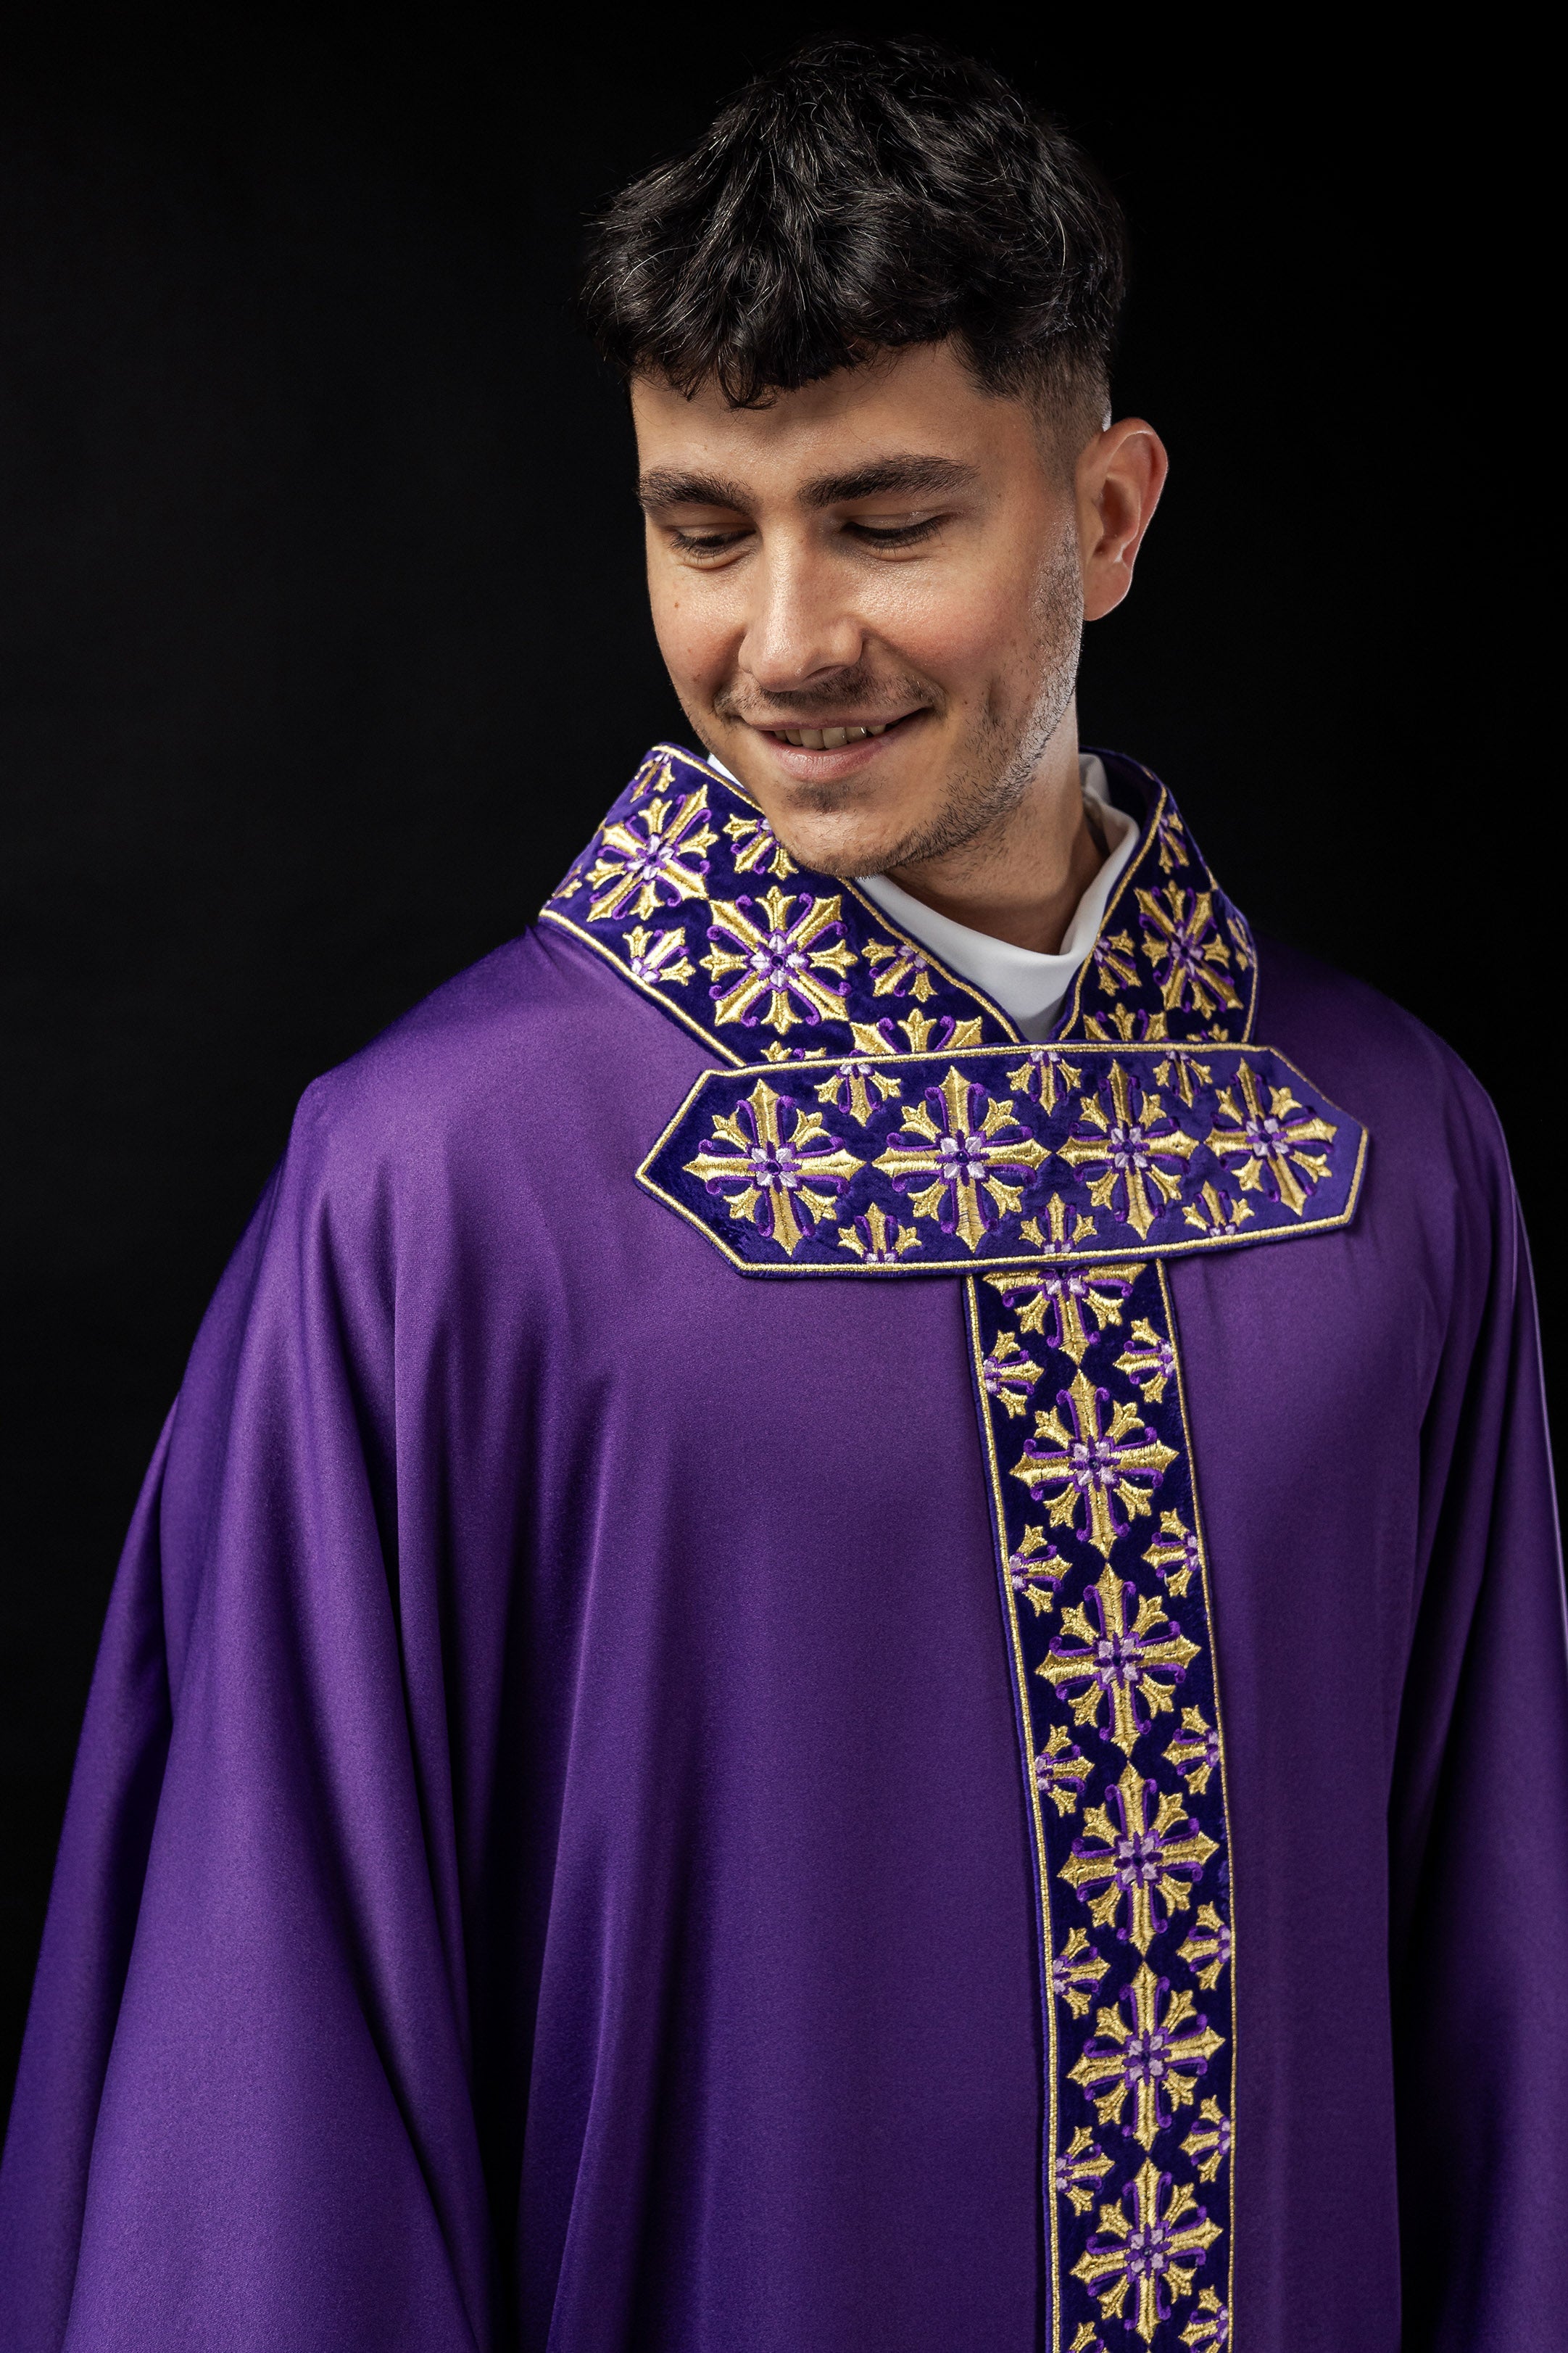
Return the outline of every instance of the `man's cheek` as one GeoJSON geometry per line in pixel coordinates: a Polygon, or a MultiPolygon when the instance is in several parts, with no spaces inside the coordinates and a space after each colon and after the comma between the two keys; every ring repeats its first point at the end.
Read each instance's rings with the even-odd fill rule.
{"type": "Polygon", "coordinates": [[[671,675],[696,691],[709,682],[710,674],[717,680],[719,648],[711,633],[701,627],[699,618],[677,590],[666,599],[656,599],[653,613],[656,636],[663,657],[671,675]]]}

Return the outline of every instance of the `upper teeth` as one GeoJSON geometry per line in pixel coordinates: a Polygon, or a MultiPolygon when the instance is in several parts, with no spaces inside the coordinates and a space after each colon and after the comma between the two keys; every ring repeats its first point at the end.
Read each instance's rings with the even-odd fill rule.
{"type": "Polygon", "coordinates": [[[868,736],[879,736],[891,723],[865,726],[832,727],[821,730],[806,728],[780,730],[787,743],[797,747],[815,749],[835,749],[868,736]]]}

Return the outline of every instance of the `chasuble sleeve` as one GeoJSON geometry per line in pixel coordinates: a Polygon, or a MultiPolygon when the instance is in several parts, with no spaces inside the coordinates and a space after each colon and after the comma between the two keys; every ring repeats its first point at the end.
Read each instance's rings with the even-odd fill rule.
{"type": "Polygon", "coordinates": [[[490,2341],[489,2215],[468,2084],[464,1959],[446,1756],[438,1608],[416,1537],[399,1525],[395,1389],[420,1393],[417,1368],[399,1362],[386,1184],[373,1166],[335,1172],[319,1091],[311,1091],[289,1150],[210,1310],[142,1494],[110,1605],[73,1787],[0,2190],[0,2344],[7,2353],[214,2353],[269,2344],[297,2353],[469,2353],[490,2341]]]}
{"type": "Polygon", "coordinates": [[[1395,2032],[1405,2348],[1425,2353],[1542,2353],[1562,2342],[1568,2301],[1568,2038],[1563,2024],[1568,1985],[1568,1646],[1534,1305],[1524,1234],[1495,1120],[1482,1102],[1474,1142],[1460,1148],[1449,1320],[1424,1429],[1421,1494],[1424,1563],[1399,1724],[1391,1817],[1392,1979],[1395,2032]]]}

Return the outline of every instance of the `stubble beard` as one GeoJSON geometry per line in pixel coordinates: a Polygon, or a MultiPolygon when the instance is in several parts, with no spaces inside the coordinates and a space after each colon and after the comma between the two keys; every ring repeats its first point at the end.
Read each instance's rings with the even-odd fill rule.
{"type": "MultiPolygon", "coordinates": [[[[1038,580],[1032,603],[1035,628],[1025,664],[1034,681],[1032,692],[1009,711],[990,696],[963,744],[940,807],[924,823],[888,845],[855,857],[805,859],[803,862],[843,881],[915,867],[970,848],[979,855],[991,849],[1011,823],[1032,785],[1048,745],[1070,708],[1076,686],[1083,627],[1082,582],[1076,531],[1068,530],[1038,580]]],[[[841,814],[850,796],[834,787],[797,789],[796,807],[816,816],[841,814]]],[[[930,703],[933,699],[929,682],[899,681],[900,692],[930,703]]],[[[798,858],[784,824],[774,822],[781,842],[798,858]]],[[[836,680],[832,693],[842,700],[854,681],[836,680]]]]}

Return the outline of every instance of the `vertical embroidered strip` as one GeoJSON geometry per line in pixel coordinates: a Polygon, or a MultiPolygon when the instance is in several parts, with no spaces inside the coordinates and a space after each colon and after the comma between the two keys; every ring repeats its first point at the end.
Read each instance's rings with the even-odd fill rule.
{"type": "MultiPolygon", "coordinates": [[[[1053,1265],[967,1280],[969,1315],[1038,1877],[1047,2056],[1047,2238],[1058,2306],[1057,2344],[1089,2348],[1104,2316],[1154,2344],[1214,2271],[1229,2274],[1234,2009],[1224,1759],[1206,1568],[1168,1288],[1161,1262],[1053,1265]]],[[[1222,2337],[1182,2331],[1184,2343],[1226,2342],[1222,2337]]]]}
{"type": "Polygon", "coordinates": [[[1365,1131],[1253,1036],[1257,968],[1247,923],[1216,888],[1163,786],[1133,764],[1105,754],[1118,801],[1141,814],[1141,837],[1049,1044],[1026,1047],[1002,1010],[900,931],[855,886],[801,872],[747,795],[687,752],[657,746],[545,911],[715,1054],[637,1172],[637,1180],[747,1275],[823,1279],[949,1274],[963,1281],[1034,1853],[1045,2024],[1044,2177],[1049,2353],[1103,2353],[1110,2341],[1210,2353],[1233,2346],[1234,1921],[1215,1628],[1167,1259],[1303,1239],[1349,1223],[1365,1176],[1365,1131]]]}

